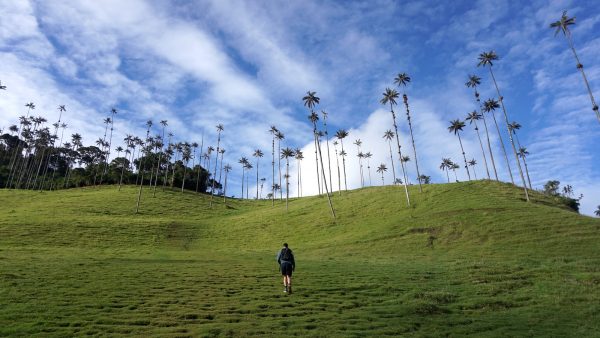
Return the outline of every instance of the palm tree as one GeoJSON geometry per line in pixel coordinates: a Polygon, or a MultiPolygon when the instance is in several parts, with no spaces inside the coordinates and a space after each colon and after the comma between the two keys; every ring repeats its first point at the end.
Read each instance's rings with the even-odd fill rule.
{"type": "MultiPolygon", "coordinates": [[[[284,134],[280,131],[277,131],[276,135],[275,133],[275,136],[278,142],[278,153],[281,153],[281,140],[285,138],[284,134]]],[[[281,159],[278,155],[278,162],[279,182],[280,187],[282,183],[281,166],[281,159]]],[[[280,200],[282,200],[282,192],[280,189],[280,200]]]]}
{"type": "Polygon", "coordinates": [[[474,128],[477,134],[480,144],[484,161],[486,171],[488,179],[490,179],[490,175],[484,148],[483,145],[480,135],[478,126],[476,121],[482,119],[482,114],[480,114],[476,111],[472,111],[474,112],[469,113],[466,118],[466,121],[469,121],[470,124],[474,124],[474,128]]]}
{"type": "MultiPolygon", "coordinates": [[[[297,192],[298,197],[302,197],[302,174],[301,161],[304,159],[302,150],[298,148],[295,151],[295,159],[297,160],[298,168],[298,177],[297,181],[298,185],[298,194],[297,192]]],[[[262,189],[262,184],[261,187],[262,189]]]]}
{"type": "MultiPolygon", "coordinates": [[[[412,127],[411,119],[408,102],[408,98],[405,92],[406,85],[412,80],[406,73],[399,73],[394,80],[394,83],[400,87],[401,85],[403,89],[403,99],[406,110],[407,119],[409,127],[412,143],[417,174],[418,178],[420,175],[416,150],[415,144],[412,127]]],[[[419,187],[421,193],[422,191],[422,186],[419,180],[419,187]]]]}
{"type": "Polygon", "coordinates": [[[211,192],[210,207],[212,207],[212,203],[214,192],[216,177],[218,165],[218,156],[220,152],[220,137],[221,133],[224,129],[223,125],[219,123],[216,127],[218,134],[218,140],[217,144],[216,155],[214,171],[213,178],[211,186],[211,192]]]}
{"type": "Polygon", "coordinates": [[[266,180],[266,178],[261,178],[260,181],[261,181],[260,186],[260,199],[262,199],[262,192],[264,183],[266,180]]]}
{"type": "MultiPolygon", "coordinates": [[[[405,155],[400,159],[401,163],[406,164],[408,162],[410,162],[410,156],[406,155],[405,155]]],[[[411,184],[409,179],[408,174],[405,178],[406,182],[410,185],[411,184]]]]}
{"type": "Polygon", "coordinates": [[[189,163],[189,161],[192,157],[190,144],[188,142],[184,142],[183,144],[182,153],[182,160],[184,168],[183,176],[182,177],[182,182],[181,191],[183,194],[184,190],[185,182],[187,168],[189,163]]]}
{"type": "Polygon", "coordinates": [[[329,140],[327,127],[326,120],[328,114],[323,110],[322,111],[324,130],[324,134],[326,138],[327,149],[328,161],[329,178],[329,182],[332,192],[333,190],[333,184],[331,172],[331,163],[329,145],[329,140]]]}
{"type": "Polygon", "coordinates": [[[200,175],[202,168],[201,162],[203,155],[203,147],[204,139],[203,135],[204,133],[202,131],[202,135],[200,148],[200,158],[198,162],[197,178],[196,183],[196,188],[195,190],[197,194],[198,192],[200,179],[200,175]]]}
{"type": "Polygon", "coordinates": [[[391,163],[393,175],[393,182],[397,181],[396,180],[395,169],[393,157],[391,142],[392,139],[394,138],[395,134],[392,130],[387,130],[384,134],[383,138],[384,138],[388,141],[390,156],[391,163]]]}
{"type": "MultiPolygon", "coordinates": [[[[162,132],[161,139],[162,141],[160,145],[160,150],[157,164],[156,169],[154,185],[153,194],[154,198],[156,194],[156,190],[161,162],[164,149],[164,145],[165,129],[168,125],[168,121],[166,120],[161,120],[160,123],[162,127],[162,132]]],[[[194,143],[196,146],[194,149],[194,156],[195,158],[195,153],[197,146],[197,143],[194,143]]]]}
{"type": "Polygon", "coordinates": [[[339,143],[336,141],[333,142],[337,168],[338,182],[338,191],[341,197],[341,176],[339,164],[339,159],[338,155],[337,146],[339,143]]]}
{"type": "Polygon", "coordinates": [[[340,141],[341,149],[340,156],[342,156],[343,162],[342,160],[344,176],[345,189],[347,192],[347,182],[346,175],[345,160],[346,152],[344,151],[343,140],[343,139],[349,135],[349,134],[346,130],[342,129],[341,129],[336,132],[336,136],[340,141]]]}
{"type": "Polygon", "coordinates": [[[528,172],[527,166],[525,162],[525,157],[521,156],[520,151],[521,147],[522,149],[518,136],[519,135],[515,132],[518,130],[522,127],[518,122],[514,121],[508,125],[508,128],[510,132],[514,135],[517,142],[517,146],[519,150],[517,153],[518,157],[522,159],[526,170],[526,174],[528,181],[529,185],[529,189],[532,190],[532,188],[528,172]]]}
{"type": "Polygon", "coordinates": [[[476,181],[477,179],[477,177],[476,172],[474,167],[477,163],[475,159],[470,159],[472,160],[468,161],[468,165],[472,167],[473,167],[473,170],[472,168],[475,178],[476,181]]]}
{"type": "Polygon", "coordinates": [[[582,75],[585,84],[592,104],[592,108],[596,115],[598,120],[600,121],[600,114],[598,105],[596,103],[582,65],[576,52],[571,36],[571,32],[568,26],[575,24],[575,17],[568,18],[566,9],[559,20],[550,24],[550,28],[556,28],[555,37],[558,33],[558,32],[562,31],[567,40],[570,47],[572,51],[577,63],[577,67],[580,71],[582,75]]]}
{"type": "Polygon", "coordinates": [[[245,169],[248,162],[247,158],[243,157],[241,157],[238,161],[238,163],[242,165],[242,190],[241,197],[243,200],[244,196],[244,179],[245,169]]]}
{"type": "MultiPolygon", "coordinates": [[[[275,135],[277,134],[278,130],[275,126],[271,126],[271,127],[269,131],[272,135],[272,187],[274,186],[275,182],[275,171],[274,167],[275,161],[275,152],[274,148],[275,140],[275,135]]],[[[274,200],[275,196],[273,193],[272,198],[272,206],[274,206],[274,200]]]]}
{"type": "Polygon", "coordinates": [[[256,185],[257,183],[256,192],[256,198],[258,201],[259,197],[259,183],[258,185],[259,177],[259,159],[264,156],[264,154],[260,149],[256,149],[253,154],[254,157],[256,157],[256,185]]]}
{"type": "Polygon", "coordinates": [[[360,139],[356,139],[354,143],[357,147],[357,156],[359,160],[359,166],[361,182],[361,188],[364,187],[364,179],[363,170],[362,159],[364,156],[364,154],[362,153],[360,148],[362,144],[362,142],[360,139]]]}
{"type": "Polygon", "coordinates": [[[487,65],[494,83],[504,115],[506,125],[514,155],[522,182],[525,194],[526,200],[529,201],[529,198],[527,186],[521,165],[518,157],[517,150],[514,143],[511,132],[508,127],[509,123],[509,120],[505,106],[503,102],[503,98],[501,94],[493,73],[492,69],[493,61],[498,60],[498,57],[494,51],[484,52],[480,54],[478,66],[483,64],[483,66],[487,65]]]}
{"type": "MultiPolygon", "coordinates": [[[[252,168],[253,170],[253,166],[248,160],[243,167],[243,170],[247,170],[249,173],[252,168]]],[[[246,176],[246,199],[249,199],[249,181],[248,183],[249,178],[249,174],[247,175],[246,176]]]]}
{"type": "Polygon", "coordinates": [[[514,180],[512,175],[512,171],[509,163],[508,158],[503,141],[499,127],[496,119],[495,118],[495,110],[500,107],[497,100],[491,99],[487,99],[484,103],[483,111],[492,115],[496,128],[505,159],[510,177],[513,184],[514,184],[514,180]]]}
{"type": "Polygon", "coordinates": [[[523,161],[526,170],[527,180],[528,178],[529,187],[531,190],[533,189],[531,183],[527,165],[526,158],[529,154],[529,153],[525,147],[520,147],[519,152],[519,156],[523,161]]]}
{"type": "MultiPolygon", "coordinates": [[[[220,165],[219,175],[219,179],[218,181],[219,183],[221,182],[223,167],[223,162],[224,154],[226,151],[225,149],[221,147],[221,150],[220,148],[219,152],[221,156],[220,165]]],[[[218,158],[218,153],[217,156],[218,158]]]]}
{"type": "Polygon", "coordinates": [[[447,182],[450,183],[449,178],[449,174],[448,172],[451,167],[452,167],[453,163],[450,158],[443,158],[439,168],[442,170],[445,170],[447,175],[447,182]]]}
{"type": "Polygon", "coordinates": [[[418,179],[422,184],[430,184],[431,178],[432,177],[423,174],[419,176],[418,179]]]}
{"type": "Polygon", "coordinates": [[[311,113],[308,117],[309,119],[313,124],[314,128],[313,130],[314,138],[315,154],[317,181],[318,189],[318,193],[320,196],[321,192],[320,174],[319,167],[318,151],[320,148],[320,144],[316,143],[319,142],[318,136],[318,132],[316,126],[316,122],[317,122],[319,118],[317,114],[313,111],[311,109],[311,113]]]}
{"type": "Polygon", "coordinates": [[[480,95],[476,88],[481,82],[481,80],[478,76],[474,75],[469,75],[469,80],[464,84],[469,88],[473,87],[476,101],[481,113],[480,115],[484,123],[485,130],[486,134],[488,149],[496,180],[498,182],[498,176],[493,155],[492,151],[491,146],[487,124],[485,117],[483,113],[483,107],[480,100],[480,95]]]}
{"type": "Polygon", "coordinates": [[[464,122],[457,119],[450,122],[451,124],[448,128],[449,132],[454,132],[454,134],[458,136],[459,141],[465,164],[465,168],[467,172],[469,180],[471,179],[466,158],[466,157],[462,143],[459,132],[465,127],[465,123],[464,122]]]}
{"type": "MultiPolygon", "coordinates": [[[[396,100],[399,96],[398,92],[394,89],[386,88],[384,94],[383,92],[383,97],[380,101],[381,104],[390,104],[390,109],[393,119],[393,125],[395,129],[395,133],[398,149],[398,154],[400,160],[402,158],[401,147],[399,139],[398,130],[396,122],[396,118],[395,113],[392,107],[397,104],[396,100]]],[[[410,206],[410,197],[408,191],[406,180],[406,172],[404,166],[400,161],[404,179],[403,185],[404,183],[405,192],[407,199],[407,205],[410,206]]]]}
{"type": "Polygon", "coordinates": [[[223,191],[224,202],[226,202],[226,193],[227,183],[228,173],[231,171],[232,167],[228,164],[227,163],[224,167],[225,175],[225,179],[223,191]]]}
{"type": "Polygon", "coordinates": [[[367,165],[369,176],[369,185],[372,186],[371,174],[370,169],[370,158],[372,157],[372,153],[368,152],[364,154],[364,158],[368,159],[367,160],[367,165]]]}
{"type": "MultiPolygon", "coordinates": [[[[117,112],[116,108],[111,108],[110,130],[109,143],[108,141],[107,152],[108,152],[106,158],[103,173],[101,176],[100,184],[102,183],[102,179],[108,168],[108,162],[110,155],[110,154],[112,147],[112,139],[114,127],[114,117],[117,113],[117,112]]],[[[150,180],[150,185],[152,181],[152,177],[150,180]]]]}
{"type": "MultiPolygon", "coordinates": [[[[141,170],[141,178],[140,187],[139,187],[137,200],[136,207],[136,215],[139,211],[139,209],[141,198],[143,185],[144,169],[143,157],[140,161],[140,166],[138,172],[138,174],[141,170]]],[[[147,128],[146,135],[146,144],[148,143],[150,136],[149,136],[151,125],[152,127],[152,122],[153,121],[149,120],[146,123],[147,128]]],[[[140,152],[142,151],[144,144],[145,143],[140,140],[140,152]]],[[[149,151],[147,151],[146,156],[148,155],[149,151]]]]}
{"type": "Polygon", "coordinates": [[[456,182],[458,182],[457,174],[456,173],[456,169],[458,169],[461,167],[456,163],[452,163],[451,169],[453,170],[455,177],[456,182]]]}
{"type": "Polygon", "coordinates": [[[598,206],[595,212],[594,212],[596,216],[600,217],[600,205],[598,205],[598,206]]]}
{"type": "MultiPolygon", "coordinates": [[[[319,138],[317,132],[316,122],[318,119],[318,115],[316,115],[313,109],[315,105],[319,103],[320,99],[315,96],[316,92],[312,92],[308,91],[306,96],[303,97],[304,105],[309,108],[311,114],[309,118],[313,124],[313,132],[315,140],[315,145],[318,150],[318,153],[321,165],[321,168],[324,168],[323,164],[319,138]]],[[[332,215],[334,219],[336,218],[335,211],[331,200],[331,196],[329,192],[325,176],[324,170],[322,170],[323,176],[323,183],[332,215]]],[[[317,178],[318,176],[318,163],[317,161],[317,178]]]]}
{"type": "Polygon", "coordinates": [[[377,172],[381,173],[382,183],[382,185],[385,185],[384,178],[384,174],[387,170],[387,168],[385,164],[383,162],[382,165],[381,163],[377,169],[377,172]]]}
{"type": "Polygon", "coordinates": [[[289,159],[290,157],[294,157],[294,152],[291,148],[287,147],[281,150],[281,158],[285,158],[286,162],[286,172],[285,176],[286,180],[286,210],[288,210],[289,190],[289,159]]]}
{"type": "MultiPolygon", "coordinates": [[[[207,159],[207,163],[206,167],[208,172],[208,176],[207,187],[208,189],[208,185],[210,182],[210,173],[211,161],[212,157],[211,155],[215,148],[211,146],[210,145],[207,149],[207,154],[205,155],[209,155],[205,158],[207,159]]],[[[211,184],[211,188],[212,190],[212,186],[211,184]]],[[[212,196],[212,192],[211,190],[211,194],[212,196]]],[[[214,176],[213,179],[214,181],[214,176]]],[[[243,196],[242,197],[243,199],[243,196]]]]}

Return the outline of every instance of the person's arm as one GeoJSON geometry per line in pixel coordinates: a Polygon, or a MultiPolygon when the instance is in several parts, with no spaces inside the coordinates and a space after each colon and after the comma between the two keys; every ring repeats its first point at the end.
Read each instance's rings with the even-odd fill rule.
{"type": "Polygon", "coordinates": [[[280,250],[277,255],[276,259],[279,265],[280,263],[281,265],[281,252],[282,254],[281,250],[280,250]]]}
{"type": "Polygon", "coordinates": [[[295,269],[295,260],[293,252],[291,252],[291,260],[293,272],[295,269]]]}

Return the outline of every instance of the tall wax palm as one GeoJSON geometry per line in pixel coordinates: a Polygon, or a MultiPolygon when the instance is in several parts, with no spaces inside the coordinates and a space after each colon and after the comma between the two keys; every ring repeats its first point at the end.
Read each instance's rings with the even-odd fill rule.
{"type": "MultiPolygon", "coordinates": [[[[406,165],[406,163],[410,162],[410,156],[407,155],[403,155],[400,161],[404,164],[406,165]]],[[[407,184],[411,185],[408,175],[405,177],[407,184]]]]}
{"type": "Polygon", "coordinates": [[[243,157],[241,157],[238,161],[239,165],[240,163],[242,167],[242,188],[241,197],[243,200],[244,196],[244,181],[245,169],[248,162],[247,158],[243,157]]]}
{"type": "Polygon", "coordinates": [[[339,160],[337,147],[338,143],[339,142],[335,141],[333,142],[336,161],[337,170],[338,182],[338,191],[341,197],[341,176],[339,164],[339,160]]]}
{"type": "Polygon", "coordinates": [[[363,168],[362,159],[364,156],[364,155],[361,151],[362,140],[358,139],[353,143],[357,146],[357,156],[359,160],[359,167],[361,183],[361,188],[365,187],[364,186],[364,181],[363,168]]]}
{"type": "Polygon", "coordinates": [[[343,139],[349,135],[349,134],[346,130],[342,129],[341,129],[336,132],[336,136],[340,141],[341,149],[340,156],[342,156],[342,161],[344,177],[345,190],[347,191],[347,183],[346,172],[345,159],[346,153],[344,149],[343,143],[343,139]]]}
{"type": "Polygon", "coordinates": [[[474,174],[475,180],[477,180],[476,169],[475,171],[475,166],[477,163],[475,159],[472,159],[468,161],[468,165],[472,167],[472,170],[474,174]]]}
{"type": "Polygon", "coordinates": [[[495,118],[495,110],[500,107],[497,100],[492,99],[487,99],[484,103],[483,111],[491,115],[492,115],[493,119],[499,138],[505,159],[508,170],[512,182],[514,185],[514,180],[512,174],[512,172],[503,140],[497,121],[495,118]]]}
{"type": "Polygon", "coordinates": [[[381,163],[377,169],[377,172],[381,173],[382,183],[382,185],[385,185],[384,178],[384,174],[387,170],[387,169],[386,165],[382,163],[382,165],[381,163]]]}
{"type": "Polygon", "coordinates": [[[527,186],[521,165],[518,156],[517,151],[512,135],[511,131],[509,129],[509,120],[507,112],[504,104],[503,99],[493,73],[492,69],[493,61],[498,60],[498,57],[494,51],[484,52],[480,54],[478,66],[481,65],[483,66],[487,65],[494,83],[504,115],[507,130],[509,134],[509,138],[517,165],[522,182],[525,195],[527,201],[529,201],[529,196],[527,186]]]}
{"type": "MultiPolygon", "coordinates": [[[[101,177],[100,184],[102,184],[102,180],[103,176],[104,175],[105,175],[108,168],[108,160],[109,160],[112,147],[112,139],[114,128],[114,116],[118,113],[116,109],[111,107],[110,131],[110,134],[108,143],[107,148],[107,154],[103,171],[103,175],[102,174],[101,177]]],[[[150,183],[153,182],[151,178],[150,183]]]]}
{"type": "Polygon", "coordinates": [[[454,132],[454,134],[458,136],[459,141],[462,153],[464,159],[465,167],[466,170],[468,175],[468,179],[471,180],[470,174],[468,169],[468,165],[464,149],[462,143],[460,135],[460,131],[462,131],[465,126],[465,122],[458,120],[460,119],[457,119],[450,122],[451,124],[448,128],[449,132],[454,132]]]}
{"type": "MultiPolygon", "coordinates": [[[[6,187],[10,187],[13,180],[16,174],[16,170],[18,161],[18,154],[22,152],[24,146],[19,142],[18,142],[14,152],[12,158],[10,166],[9,176],[6,187]]],[[[33,102],[25,103],[25,107],[27,107],[27,111],[26,115],[19,118],[20,122],[17,133],[18,136],[23,134],[24,128],[28,126],[29,120],[29,116],[32,110],[36,108],[35,104],[33,102]]]]}
{"type": "MultiPolygon", "coordinates": [[[[392,115],[393,119],[393,123],[398,149],[398,155],[399,161],[402,157],[401,146],[400,144],[397,125],[396,122],[396,118],[395,113],[392,107],[397,104],[396,100],[399,96],[398,92],[394,89],[386,88],[384,94],[383,92],[383,97],[380,101],[381,104],[385,105],[389,103],[390,107],[390,111],[392,115]]],[[[404,187],[407,200],[407,205],[410,206],[410,197],[408,191],[406,180],[406,172],[404,166],[402,162],[400,162],[404,179],[404,187]]]]}
{"type": "MultiPolygon", "coordinates": [[[[174,153],[174,146],[172,143],[172,139],[174,135],[173,133],[169,132],[168,134],[168,138],[167,149],[164,151],[166,160],[166,164],[164,174],[163,185],[162,190],[164,191],[166,187],[166,185],[168,181],[168,175],[170,167],[171,159],[173,159],[174,153]]],[[[175,167],[175,161],[173,161],[173,167],[175,167]]]]}
{"type": "Polygon", "coordinates": [[[218,161],[219,163],[218,159],[220,151],[220,141],[221,133],[224,129],[224,127],[222,124],[218,124],[216,127],[218,134],[218,139],[216,153],[215,165],[213,173],[213,178],[211,186],[211,192],[210,207],[212,207],[212,202],[214,194],[215,183],[217,175],[218,161]]]}
{"type": "Polygon", "coordinates": [[[327,151],[328,161],[329,178],[329,182],[332,192],[333,190],[333,184],[331,172],[331,162],[329,146],[329,139],[326,121],[328,115],[326,111],[322,110],[323,122],[324,130],[324,134],[326,138],[327,151]]]}
{"type": "MultiPolygon", "coordinates": [[[[274,149],[275,141],[275,136],[278,131],[278,130],[275,126],[271,126],[270,130],[269,131],[272,135],[272,188],[275,184],[275,171],[274,167],[275,163],[275,147],[274,149]]],[[[274,206],[274,204],[275,194],[272,194],[272,206],[274,206]]]]}
{"type": "Polygon", "coordinates": [[[529,153],[525,147],[520,147],[519,152],[519,156],[523,161],[526,171],[528,182],[530,190],[533,190],[532,185],[531,183],[527,165],[526,158],[529,154],[529,153]]]}
{"type": "Polygon", "coordinates": [[[523,160],[523,163],[526,168],[526,171],[527,181],[529,185],[529,189],[532,190],[531,182],[530,179],[527,167],[525,160],[525,157],[521,156],[520,151],[522,147],[519,140],[518,135],[516,131],[521,129],[520,128],[522,127],[518,122],[514,121],[513,122],[509,124],[509,131],[514,135],[517,142],[517,146],[519,150],[518,153],[518,157],[523,160]]]}
{"type": "Polygon", "coordinates": [[[218,182],[220,183],[221,182],[223,166],[223,162],[224,154],[226,150],[225,149],[221,147],[220,151],[219,152],[221,156],[220,165],[219,178],[218,182]]]}
{"type": "MultiPolygon", "coordinates": [[[[209,174],[208,175],[207,188],[208,186],[209,183],[210,185],[210,170],[212,157],[212,153],[215,149],[214,147],[210,146],[207,149],[207,165],[206,167],[209,174]]],[[[212,186],[211,184],[211,188],[212,190],[212,186]]],[[[213,178],[214,180],[214,177],[213,178]]],[[[212,195],[212,192],[211,193],[212,195]]]]}
{"type": "Polygon", "coordinates": [[[388,141],[390,156],[392,170],[393,176],[393,182],[397,181],[396,180],[395,168],[394,164],[392,148],[391,141],[394,138],[395,134],[392,130],[387,130],[384,134],[383,138],[384,138],[388,141]]]}
{"type": "Polygon", "coordinates": [[[368,152],[364,154],[364,158],[367,159],[367,165],[369,177],[369,185],[372,186],[371,172],[370,169],[370,158],[372,158],[372,153],[370,152],[368,152]]]}
{"type": "Polygon", "coordinates": [[[297,194],[299,198],[300,197],[302,196],[302,171],[301,162],[304,158],[303,153],[298,147],[295,151],[295,159],[297,160],[298,170],[297,172],[298,176],[297,180],[298,188],[297,194]]]}
{"type": "Polygon", "coordinates": [[[197,175],[195,191],[197,194],[199,189],[200,176],[202,167],[201,162],[203,154],[203,143],[204,145],[203,134],[204,134],[202,131],[202,135],[200,149],[200,157],[198,162],[197,175]]]}
{"type": "Polygon", "coordinates": [[[286,211],[288,210],[289,190],[289,159],[290,157],[294,158],[294,152],[291,148],[287,147],[281,150],[281,158],[284,158],[286,161],[286,172],[285,176],[286,180],[286,211]]]}
{"type": "Polygon", "coordinates": [[[224,167],[225,175],[225,180],[224,185],[223,192],[224,204],[226,201],[226,191],[227,185],[228,173],[231,171],[232,167],[228,164],[227,163],[224,167]]]}
{"type": "Polygon", "coordinates": [[[452,167],[453,163],[450,158],[443,158],[441,164],[440,163],[440,168],[441,170],[445,170],[447,175],[447,182],[450,183],[449,178],[449,169],[452,167]]]}
{"type": "Polygon", "coordinates": [[[477,120],[479,120],[482,118],[482,114],[480,114],[476,111],[473,111],[467,115],[466,120],[467,122],[468,120],[470,124],[473,124],[479,140],[486,171],[488,179],[490,179],[490,175],[484,148],[479,131],[478,125],[477,124],[477,120]]]}
{"type": "MultiPolygon", "coordinates": [[[[313,124],[313,132],[315,140],[315,146],[318,150],[319,157],[323,175],[323,186],[327,195],[329,205],[332,215],[334,219],[336,218],[335,211],[331,200],[331,196],[329,192],[325,176],[319,137],[317,131],[317,127],[316,122],[318,119],[318,115],[316,115],[313,109],[315,105],[319,103],[320,99],[316,96],[316,92],[312,92],[308,91],[306,96],[303,97],[304,105],[310,110],[311,114],[309,118],[313,124]]],[[[317,161],[317,178],[320,171],[318,169],[319,161],[317,161]]]]}
{"type": "MultiPolygon", "coordinates": [[[[108,143],[106,141],[108,129],[108,127],[112,122],[112,121],[111,117],[108,117],[103,120],[104,125],[105,123],[105,128],[104,135],[102,141],[99,145],[99,147],[104,154],[108,153],[107,152],[106,148],[108,147],[108,143]]],[[[105,163],[107,160],[108,156],[105,156],[105,161],[104,161],[100,164],[100,180],[99,184],[101,185],[102,183],[104,172],[105,167],[105,163]]],[[[96,183],[96,178],[94,178],[94,186],[96,183]]]]}
{"type": "MultiPolygon", "coordinates": [[[[144,171],[144,164],[143,157],[140,161],[140,166],[138,172],[138,174],[141,170],[141,178],[140,187],[139,187],[137,200],[136,207],[136,215],[139,211],[139,209],[141,198],[143,185],[144,171]]],[[[146,135],[146,143],[148,143],[150,137],[149,135],[150,133],[150,129],[152,125],[152,121],[148,120],[146,123],[147,128],[146,135]]],[[[144,145],[144,143],[140,143],[140,152],[141,152],[144,145]]]]}
{"type": "MultiPolygon", "coordinates": [[[[415,143],[413,133],[411,119],[408,102],[408,98],[405,92],[405,89],[408,83],[410,83],[411,79],[406,73],[399,73],[393,81],[400,87],[401,85],[403,89],[403,99],[406,111],[407,119],[409,127],[411,138],[414,154],[415,166],[416,164],[417,177],[420,177],[421,175],[419,171],[417,155],[415,143]]],[[[422,185],[419,179],[419,187],[421,193],[422,191],[422,185]]]]}
{"type": "Polygon", "coordinates": [[[267,179],[263,177],[263,178],[260,179],[261,183],[260,184],[260,193],[259,198],[262,199],[262,196],[263,186],[266,180],[267,179]]]}
{"type": "Polygon", "coordinates": [[[253,155],[256,159],[256,198],[258,201],[259,197],[259,183],[258,185],[259,179],[259,159],[264,156],[264,154],[260,149],[256,149],[253,154],[253,155]]]}
{"type": "MultiPolygon", "coordinates": [[[[48,154],[46,166],[44,170],[42,182],[39,187],[41,192],[44,186],[48,170],[51,162],[52,156],[56,151],[56,147],[53,141],[52,150],[48,154]]],[[[56,141],[57,137],[58,130],[61,125],[62,113],[66,111],[65,105],[59,105],[57,109],[59,110],[59,117],[58,122],[54,124],[55,128],[54,135],[54,141],[56,141]]],[[[50,181],[50,190],[52,190],[53,181],[54,177],[55,170],[53,170],[52,178],[50,181]]],[[[62,145],[62,138],[64,134],[64,128],[61,136],[59,144],[59,149],[62,145]]],[[[65,127],[66,129],[66,124],[63,123],[65,127]]]]}
{"type": "Polygon", "coordinates": [[[188,165],[190,160],[192,157],[191,149],[191,145],[187,142],[183,142],[182,155],[182,162],[184,169],[182,179],[181,192],[183,193],[184,191],[186,174],[188,165]]]}
{"type": "Polygon", "coordinates": [[[246,176],[246,199],[249,199],[249,173],[253,167],[253,165],[248,161],[247,161],[243,168],[244,169],[248,171],[248,173],[246,176]]]}
{"type": "Polygon", "coordinates": [[[481,114],[480,114],[483,121],[486,134],[488,149],[496,180],[497,181],[499,180],[496,168],[490,140],[487,124],[485,117],[483,104],[481,104],[480,95],[477,90],[477,86],[481,84],[481,78],[475,75],[469,75],[469,80],[464,84],[468,87],[474,89],[474,95],[481,114]]]}
{"type": "MultiPolygon", "coordinates": [[[[161,165],[162,157],[164,149],[165,129],[168,125],[168,121],[166,120],[161,120],[160,123],[162,127],[162,137],[161,135],[162,142],[160,148],[158,160],[156,167],[155,179],[154,184],[153,193],[153,197],[155,197],[156,193],[156,189],[158,180],[159,172],[161,165]]],[[[194,158],[195,156],[195,152],[196,148],[194,148],[194,158]]]]}
{"type": "MultiPolygon", "coordinates": [[[[276,132],[275,136],[278,142],[278,154],[282,153],[281,152],[281,139],[282,141],[285,137],[284,135],[281,131],[277,131],[277,134],[276,132]]],[[[281,164],[281,158],[282,157],[278,156],[278,162],[279,182],[280,187],[282,183],[281,164]]],[[[283,196],[282,197],[282,192],[280,189],[280,200],[282,200],[283,196]]]]}
{"type": "Polygon", "coordinates": [[[456,182],[458,182],[457,174],[456,173],[456,169],[458,169],[461,167],[456,163],[452,163],[451,168],[453,170],[455,177],[456,182]]]}
{"type": "Polygon", "coordinates": [[[599,108],[595,101],[594,97],[587,78],[582,65],[577,54],[572,40],[571,33],[569,26],[575,24],[575,17],[568,18],[567,11],[564,11],[562,15],[560,20],[557,21],[550,24],[550,28],[556,28],[555,37],[561,30],[568,41],[569,46],[572,51],[577,63],[577,67],[581,73],[592,104],[592,108],[596,115],[599,122],[600,120],[600,115],[599,108]]]}
{"type": "Polygon", "coordinates": [[[319,164],[318,151],[320,148],[320,144],[318,144],[319,140],[318,138],[319,136],[318,132],[316,128],[316,124],[319,119],[318,115],[313,111],[311,109],[311,113],[308,117],[309,119],[313,124],[314,128],[313,132],[314,136],[315,155],[316,169],[316,174],[318,190],[318,193],[320,196],[321,192],[321,188],[320,175],[319,164]]]}

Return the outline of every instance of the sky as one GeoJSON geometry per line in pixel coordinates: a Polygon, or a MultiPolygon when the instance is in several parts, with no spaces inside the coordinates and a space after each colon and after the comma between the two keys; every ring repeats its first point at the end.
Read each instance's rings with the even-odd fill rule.
{"type": "MultiPolygon", "coordinates": [[[[487,68],[477,67],[479,53],[492,50],[500,56],[492,68],[502,94],[509,119],[522,125],[517,139],[529,152],[527,163],[533,187],[540,190],[549,179],[572,185],[575,198],[582,194],[581,212],[590,216],[600,203],[600,124],[592,111],[590,100],[565,37],[548,28],[550,23],[560,19],[563,9],[576,18],[576,25],[571,27],[573,40],[596,99],[600,100],[600,16],[596,1],[391,1],[243,1],[225,0],[179,1],[108,0],[86,1],[41,1],[13,0],[0,2],[0,82],[8,88],[0,93],[0,128],[8,128],[26,113],[25,102],[36,103],[35,114],[56,122],[59,104],[67,106],[61,120],[68,124],[67,134],[82,133],[84,144],[91,144],[105,133],[102,121],[116,107],[114,147],[119,146],[126,134],[145,135],[145,121],[154,121],[153,134],[161,134],[159,121],[166,120],[175,141],[197,142],[216,147],[217,124],[224,124],[220,145],[225,149],[225,163],[232,164],[227,195],[241,195],[241,169],[238,161],[243,155],[253,162],[249,194],[256,194],[256,158],[251,156],[256,148],[266,153],[259,161],[259,176],[271,181],[271,135],[268,131],[273,124],[285,135],[280,147],[303,148],[305,159],[301,162],[302,192],[304,196],[317,193],[312,126],[301,98],[313,90],[320,99],[316,111],[326,110],[328,135],[345,128],[350,134],[344,141],[348,189],[362,186],[355,139],[362,140],[361,151],[374,154],[363,167],[366,186],[393,182],[388,142],[382,137],[386,130],[393,129],[391,112],[379,102],[386,86],[408,94],[419,173],[429,175],[434,183],[446,182],[446,174],[438,168],[443,157],[461,164],[462,156],[458,138],[447,130],[451,120],[461,119],[477,108],[472,89],[465,86],[469,73],[481,77],[481,99],[498,98],[487,68]],[[406,89],[396,87],[393,80],[398,73],[407,73],[412,79],[406,89]],[[376,169],[382,163],[389,168],[383,179],[376,169]]],[[[491,116],[487,115],[490,140],[499,178],[510,183],[510,171],[516,183],[522,185],[501,110],[496,111],[501,134],[495,130],[491,116]],[[508,155],[509,172],[498,135],[502,136],[508,155]]],[[[416,183],[415,159],[402,98],[395,109],[402,151],[412,159],[405,165],[410,182],[416,183]]],[[[476,160],[475,173],[478,178],[488,178],[477,134],[468,122],[461,135],[467,158],[476,160]]],[[[297,196],[298,163],[290,162],[290,196],[297,196]]],[[[330,143],[333,189],[338,190],[337,167],[333,139],[330,143]]],[[[465,168],[457,171],[458,180],[468,180],[465,168]]],[[[327,145],[323,139],[324,164],[328,168],[327,145]]],[[[400,165],[395,157],[396,177],[400,177],[400,165]]],[[[493,176],[489,152],[486,157],[493,176]]]]}

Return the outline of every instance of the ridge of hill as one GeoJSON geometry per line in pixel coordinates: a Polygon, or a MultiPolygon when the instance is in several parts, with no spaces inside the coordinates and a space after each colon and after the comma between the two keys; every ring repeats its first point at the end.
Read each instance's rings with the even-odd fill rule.
{"type": "Polygon", "coordinates": [[[156,197],[145,188],[139,215],[134,213],[137,188],[129,186],[119,191],[113,186],[44,192],[0,190],[0,335],[63,335],[84,334],[194,336],[252,336],[285,334],[309,336],[486,335],[588,335],[600,329],[600,220],[574,213],[556,199],[533,191],[530,202],[524,202],[522,191],[513,185],[489,181],[426,185],[422,194],[411,186],[411,207],[407,206],[402,188],[395,186],[365,188],[332,195],[338,219],[332,219],[325,196],[290,199],[287,212],[284,201],[226,199],[214,196],[212,209],[209,205],[210,196],[170,190],[157,192],[156,197]],[[274,256],[283,241],[289,242],[297,257],[296,294],[285,297],[280,292],[274,256]]]}

